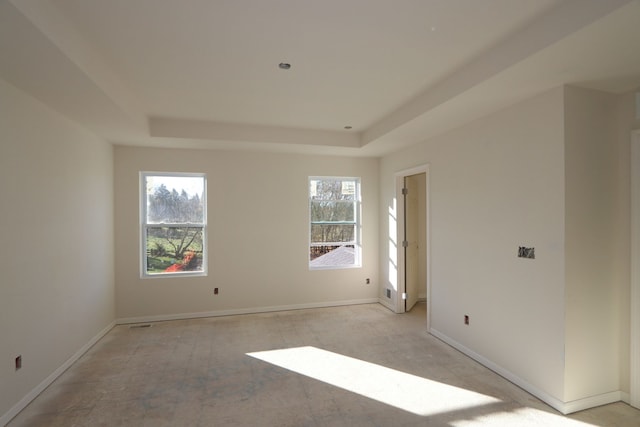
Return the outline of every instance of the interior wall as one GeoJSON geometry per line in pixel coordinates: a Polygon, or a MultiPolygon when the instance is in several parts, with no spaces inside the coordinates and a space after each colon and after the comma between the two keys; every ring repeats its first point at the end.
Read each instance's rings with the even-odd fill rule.
{"type": "Polygon", "coordinates": [[[28,394],[114,321],[113,220],[113,148],[4,81],[0,80],[0,202],[0,235],[3,243],[0,247],[0,354],[0,422],[28,394]],[[22,354],[23,367],[15,371],[14,359],[22,354]]]}
{"type": "Polygon", "coordinates": [[[573,87],[565,87],[565,159],[566,213],[565,222],[566,240],[565,245],[566,285],[565,401],[574,401],[619,390],[621,338],[619,332],[621,307],[620,292],[630,283],[616,280],[616,235],[615,230],[619,207],[616,176],[618,167],[616,136],[616,96],[605,93],[573,87]]]}
{"type": "Polygon", "coordinates": [[[368,158],[328,157],[256,152],[154,149],[117,147],[115,153],[116,239],[116,297],[117,317],[121,319],[159,317],[240,310],[258,310],[266,308],[365,301],[373,301],[377,298],[378,210],[378,159],[368,158]],[[139,171],[203,172],[207,174],[208,196],[208,277],[196,277],[140,279],[139,196],[139,171]],[[308,180],[308,176],[361,176],[362,198],[362,268],[310,271],[308,267],[308,180]],[[214,296],[213,287],[219,287],[219,294],[214,296]]]}
{"type": "MultiPolygon", "coordinates": [[[[614,223],[614,242],[613,247],[614,283],[630,284],[630,237],[631,233],[630,218],[631,205],[630,196],[630,160],[631,156],[630,149],[631,132],[640,128],[640,105],[636,106],[637,98],[640,88],[639,89],[618,95],[615,99],[616,139],[615,147],[617,171],[616,176],[615,202],[617,207],[614,223]]],[[[630,287],[625,286],[615,288],[618,293],[617,298],[620,302],[619,311],[620,371],[620,389],[626,393],[630,392],[630,300],[630,287]]]]}
{"type": "Polygon", "coordinates": [[[427,280],[427,233],[426,188],[426,173],[422,173],[417,180],[419,197],[418,210],[418,257],[419,261],[418,270],[419,294],[418,297],[421,299],[426,299],[427,295],[427,290],[426,286],[427,280]]]}
{"type": "Polygon", "coordinates": [[[429,163],[431,278],[431,331],[471,352],[536,389],[539,395],[560,401],[563,397],[564,347],[564,165],[563,89],[557,88],[448,133],[383,158],[380,169],[381,207],[380,276],[382,297],[386,288],[393,288],[394,276],[392,254],[395,246],[391,236],[395,198],[395,172],[429,163]],[[518,246],[535,247],[536,260],[517,258],[518,246]],[[464,326],[463,315],[470,315],[470,325],[464,326]]]}

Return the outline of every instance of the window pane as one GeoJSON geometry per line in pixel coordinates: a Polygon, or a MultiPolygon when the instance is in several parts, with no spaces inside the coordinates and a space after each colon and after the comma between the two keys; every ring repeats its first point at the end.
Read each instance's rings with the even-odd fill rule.
{"type": "Polygon", "coordinates": [[[171,273],[187,271],[203,271],[202,255],[203,253],[203,237],[204,229],[200,227],[149,227],[146,234],[147,262],[147,274],[154,274],[171,273]]]}
{"type": "Polygon", "coordinates": [[[356,178],[330,177],[309,177],[309,210],[310,228],[309,267],[317,269],[355,266],[359,265],[358,225],[359,219],[359,186],[360,180],[356,178]]]}
{"type": "Polygon", "coordinates": [[[312,200],[356,200],[356,181],[352,179],[351,180],[333,179],[316,179],[310,180],[310,196],[312,200]]]}
{"type": "Polygon", "coordinates": [[[355,264],[355,249],[354,245],[333,246],[322,245],[324,246],[314,246],[310,247],[310,267],[317,267],[346,266],[351,266],[355,264]]]}
{"type": "Polygon", "coordinates": [[[312,200],[310,205],[311,215],[311,222],[320,221],[355,221],[355,217],[354,202],[350,201],[320,201],[312,200]]]}
{"type": "Polygon", "coordinates": [[[346,225],[324,224],[311,224],[311,243],[331,243],[354,242],[355,238],[355,225],[353,224],[346,225]]]}
{"type": "Polygon", "coordinates": [[[147,222],[151,224],[172,223],[204,223],[204,177],[146,176],[147,222]]]}

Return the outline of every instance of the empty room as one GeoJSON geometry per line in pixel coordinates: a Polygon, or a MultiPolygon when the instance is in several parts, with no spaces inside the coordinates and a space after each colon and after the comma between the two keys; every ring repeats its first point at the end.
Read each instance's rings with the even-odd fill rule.
{"type": "Polygon", "coordinates": [[[237,0],[0,0],[0,394],[0,426],[369,426],[640,426],[640,24],[640,0],[237,0]]]}

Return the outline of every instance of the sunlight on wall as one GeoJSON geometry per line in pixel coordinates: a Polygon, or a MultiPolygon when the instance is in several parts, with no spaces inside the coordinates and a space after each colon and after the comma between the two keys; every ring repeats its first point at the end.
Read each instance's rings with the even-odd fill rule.
{"type": "Polygon", "coordinates": [[[397,226],[397,202],[395,197],[392,202],[392,206],[389,207],[389,228],[388,232],[389,236],[389,254],[388,283],[397,293],[398,287],[397,279],[398,277],[398,268],[397,259],[398,249],[397,226]]]}
{"type": "Polygon", "coordinates": [[[464,419],[450,421],[451,426],[462,427],[480,424],[484,426],[508,426],[531,427],[549,426],[566,427],[586,427],[592,425],[530,407],[519,407],[505,411],[504,409],[518,404],[514,402],[506,402],[490,396],[413,375],[368,362],[310,346],[246,353],[249,356],[380,402],[422,416],[431,416],[439,414],[449,414],[458,411],[464,419]],[[475,407],[481,415],[473,416],[475,407]]]}

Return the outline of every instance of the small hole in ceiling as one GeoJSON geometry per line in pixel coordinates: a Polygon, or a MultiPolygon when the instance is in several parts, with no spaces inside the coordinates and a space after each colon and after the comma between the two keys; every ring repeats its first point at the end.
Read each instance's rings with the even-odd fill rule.
{"type": "Polygon", "coordinates": [[[291,68],[291,64],[282,62],[278,66],[279,68],[285,70],[289,70],[291,68]]]}
{"type": "Polygon", "coordinates": [[[345,128],[343,129],[347,130],[351,130],[352,128],[353,127],[348,125],[343,127],[345,128]]]}

